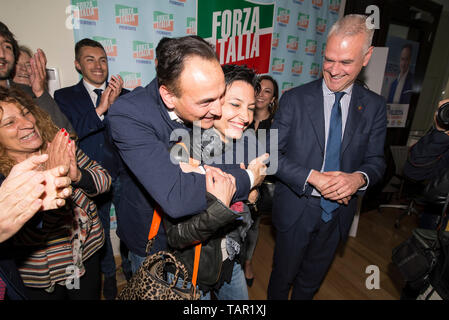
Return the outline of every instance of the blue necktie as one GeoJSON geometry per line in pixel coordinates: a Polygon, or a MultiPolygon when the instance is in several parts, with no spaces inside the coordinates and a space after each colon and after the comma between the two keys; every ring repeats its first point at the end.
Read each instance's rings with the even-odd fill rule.
{"type": "MultiPolygon", "coordinates": [[[[323,171],[340,171],[340,155],[342,131],[342,120],[340,100],[345,93],[343,92],[335,92],[335,101],[333,105],[331,113],[328,137],[326,145],[325,165],[323,171]]],[[[320,204],[323,210],[322,212],[321,219],[325,222],[332,220],[332,212],[338,208],[339,204],[335,201],[326,200],[322,196],[320,204]]]]}
{"type": "Polygon", "coordinates": [[[98,107],[99,106],[102,94],[102,91],[104,90],[100,89],[94,89],[93,91],[96,93],[98,97],[97,98],[95,107],[98,107]]]}

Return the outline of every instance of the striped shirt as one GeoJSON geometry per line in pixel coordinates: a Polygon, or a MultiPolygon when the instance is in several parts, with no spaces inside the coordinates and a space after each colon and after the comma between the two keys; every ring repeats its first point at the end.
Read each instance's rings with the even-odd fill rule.
{"type": "Polygon", "coordinates": [[[97,213],[96,204],[89,198],[109,190],[111,183],[111,178],[107,171],[96,162],[88,158],[81,150],[77,148],[77,157],[78,165],[82,172],[91,176],[95,186],[94,192],[89,194],[79,188],[74,188],[72,197],[65,208],[47,211],[42,214],[42,223],[40,228],[26,226],[17,234],[15,239],[21,250],[27,250],[26,258],[18,263],[20,273],[25,285],[29,287],[46,289],[51,290],[55,284],[65,285],[67,279],[73,279],[76,269],[80,277],[85,274],[83,263],[97,251],[101,248],[104,242],[104,232],[97,213]]]}

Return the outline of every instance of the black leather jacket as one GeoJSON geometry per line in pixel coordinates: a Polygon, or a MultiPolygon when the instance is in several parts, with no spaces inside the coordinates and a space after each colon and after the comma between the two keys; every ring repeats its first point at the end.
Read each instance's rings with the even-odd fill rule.
{"type": "Polygon", "coordinates": [[[235,220],[243,215],[230,209],[210,193],[207,193],[207,209],[196,215],[176,220],[173,220],[168,217],[164,217],[164,222],[169,246],[175,249],[175,254],[186,266],[191,277],[193,270],[194,252],[195,244],[202,242],[202,247],[199,265],[198,278],[198,282],[207,286],[213,286],[218,280],[221,272],[222,260],[221,242],[223,237],[230,231],[235,229],[240,222],[235,220]]]}

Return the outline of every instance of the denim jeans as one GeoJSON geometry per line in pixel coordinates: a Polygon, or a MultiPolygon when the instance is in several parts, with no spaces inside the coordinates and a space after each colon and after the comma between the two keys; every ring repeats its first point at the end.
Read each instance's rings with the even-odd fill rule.
{"type": "Polygon", "coordinates": [[[139,268],[142,263],[144,262],[145,258],[145,257],[140,256],[130,251],[129,250],[128,256],[131,266],[131,270],[133,274],[135,274],[139,268]]]}
{"type": "MultiPolygon", "coordinates": [[[[225,282],[218,290],[213,291],[218,300],[249,300],[247,286],[242,267],[238,262],[234,262],[232,277],[230,283],[225,282]]],[[[201,292],[201,300],[210,300],[210,292],[205,293],[201,292]]],[[[176,285],[181,288],[184,280],[179,279],[176,285]]],[[[168,276],[169,281],[172,281],[174,276],[173,274],[169,273],[168,276]]],[[[191,288],[191,284],[189,281],[187,288],[191,288]]]]}
{"type": "MultiPolygon", "coordinates": [[[[200,300],[211,300],[210,296],[210,292],[205,293],[205,295],[201,290],[200,291],[197,286],[197,291],[198,289],[200,293],[200,300]]],[[[174,279],[174,274],[173,274],[169,272],[167,274],[167,279],[169,283],[173,283],[172,282],[174,279]]],[[[176,285],[178,288],[182,288],[184,281],[183,279],[179,278],[176,284],[176,285]]],[[[192,287],[192,283],[190,282],[188,282],[186,287],[188,288],[188,289],[192,287]]]]}
{"type": "Polygon", "coordinates": [[[247,286],[242,266],[238,262],[234,262],[232,277],[230,283],[224,282],[220,289],[214,292],[218,300],[249,300],[247,286]]]}

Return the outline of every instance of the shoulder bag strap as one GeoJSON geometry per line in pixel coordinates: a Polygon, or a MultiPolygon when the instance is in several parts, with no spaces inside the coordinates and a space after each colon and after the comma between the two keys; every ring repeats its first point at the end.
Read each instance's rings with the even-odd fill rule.
{"type": "MultiPolygon", "coordinates": [[[[149,244],[151,245],[158,232],[160,226],[161,220],[161,215],[159,212],[158,208],[155,208],[154,210],[151,227],[150,226],[150,231],[148,237],[149,244]]],[[[202,246],[200,242],[199,244],[195,245],[195,252],[193,269],[192,280],[192,285],[194,289],[195,294],[196,293],[197,275],[198,275],[199,263],[202,246]]]]}

